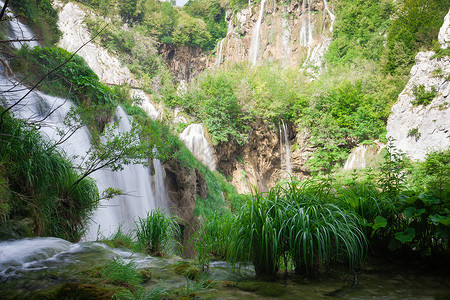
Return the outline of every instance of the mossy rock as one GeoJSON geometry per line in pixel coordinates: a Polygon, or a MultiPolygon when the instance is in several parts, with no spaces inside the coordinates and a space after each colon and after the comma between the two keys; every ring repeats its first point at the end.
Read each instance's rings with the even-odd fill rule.
{"type": "Polygon", "coordinates": [[[181,261],[183,262],[180,262],[170,266],[175,272],[176,274],[181,275],[185,275],[188,269],[191,268],[191,264],[185,261],[181,261]]]}
{"type": "Polygon", "coordinates": [[[77,300],[112,299],[113,295],[120,291],[117,287],[109,288],[95,285],[91,284],[85,284],[74,282],[70,282],[40,292],[35,295],[34,299],[44,299],[55,300],[64,299],[77,300]]]}
{"type": "Polygon", "coordinates": [[[29,218],[25,218],[20,220],[14,220],[0,221],[0,240],[17,239],[33,237],[33,230],[35,226],[34,221],[29,218]]]}
{"type": "Polygon", "coordinates": [[[150,281],[152,278],[152,272],[148,268],[146,269],[139,269],[138,272],[142,278],[142,279],[144,283],[150,281]]]}

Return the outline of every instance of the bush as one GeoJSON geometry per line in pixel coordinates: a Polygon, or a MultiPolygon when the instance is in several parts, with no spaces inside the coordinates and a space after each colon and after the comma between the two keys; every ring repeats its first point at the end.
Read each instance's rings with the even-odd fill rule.
{"type": "Polygon", "coordinates": [[[432,101],[437,95],[437,91],[435,87],[433,86],[432,86],[430,91],[425,90],[425,88],[423,84],[422,84],[418,86],[414,85],[413,88],[413,95],[415,96],[415,100],[411,101],[411,104],[416,105],[421,105],[425,106],[429,105],[432,101]]]}

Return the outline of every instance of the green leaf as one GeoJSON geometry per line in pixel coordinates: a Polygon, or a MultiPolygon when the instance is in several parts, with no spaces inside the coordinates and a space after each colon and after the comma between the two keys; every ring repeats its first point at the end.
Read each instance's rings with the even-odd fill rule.
{"type": "Polygon", "coordinates": [[[438,198],[432,195],[424,194],[420,194],[422,195],[419,195],[420,200],[426,205],[435,205],[440,204],[441,200],[438,198]]]}
{"type": "Polygon", "coordinates": [[[407,207],[403,212],[404,216],[408,218],[418,217],[419,216],[425,212],[426,210],[422,208],[423,209],[418,209],[412,206],[411,207],[407,207]]]}
{"type": "Polygon", "coordinates": [[[387,225],[387,221],[384,217],[380,216],[377,216],[374,221],[374,224],[372,226],[373,231],[375,231],[380,228],[385,228],[387,225]]]}
{"type": "Polygon", "coordinates": [[[404,244],[404,243],[409,242],[410,242],[414,239],[415,235],[415,229],[410,227],[408,227],[402,232],[398,232],[395,234],[395,238],[404,244]]]}

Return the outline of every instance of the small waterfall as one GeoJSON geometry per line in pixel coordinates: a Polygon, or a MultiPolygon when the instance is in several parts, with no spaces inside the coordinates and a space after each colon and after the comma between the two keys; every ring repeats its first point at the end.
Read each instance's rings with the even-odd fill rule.
{"type": "MultiPolygon", "coordinates": [[[[307,9],[308,14],[307,19],[307,23],[306,21],[306,17],[302,15],[302,25],[300,29],[300,46],[303,47],[307,47],[307,56],[306,61],[308,61],[310,56],[311,56],[311,47],[313,43],[313,28],[311,24],[311,11],[310,0],[308,0],[307,3],[308,8],[307,9]]],[[[305,5],[305,1],[303,1],[302,4],[302,11],[305,11],[306,7],[305,5]]]]}
{"type": "Polygon", "coordinates": [[[249,61],[252,66],[256,65],[257,57],[258,56],[259,44],[260,28],[264,11],[265,0],[262,0],[259,14],[258,19],[255,25],[253,30],[251,42],[249,50],[249,61]]]}
{"type": "Polygon", "coordinates": [[[366,167],[366,163],[365,156],[368,146],[366,145],[361,145],[354,149],[353,149],[351,153],[345,163],[343,168],[344,170],[359,169],[363,169],[366,167]]]}
{"type": "Polygon", "coordinates": [[[333,32],[333,27],[335,20],[335,16],[330,10],[328,6],[327,0],[324,0],[324,7],[325,11],[329,14],[331,22],[329,30],[331,32],[333,32]]]}
{"type": "Polygon", "coordinates": [[[280,156],[282,168],[283,169],[289,174],[293,174],[292,173],[291,152],[289,139],[288,136],[288,129],[286,125],[282,119],[282,122],[280,128],[280,156]],[[283,140],[284,142],[284,148],[283,145],[283,140]],[[283,157],[283,153],[284,151],[284,155],[283,157]]]}
{"type": "Polygon", "coordinates": [[[211,170],[215,170],[216,164],[214,156],[207,140],[205,137],[205,132],[203,126],[200,124],[191,124],[183,130],[179,137],[185,144],[186,146],[198,160],[208,167],[211,170]]]}
{"type": "Polygon", "coordinates": [[[217,59],[215,63],[215,68],[219,68],[222,62],[223,42],[224,44],[225,37],[218,42],[217,50],[218,48],[218,54],[217,59]]]}
{"type": "MultiPolygon", "coordinates": [[[[13,40],[26,40],[22,42],[20,41],[15,41],[10,43],[14,48],[19,49],[26,44],[31,48],[33,48],[39,45],[39,43],[32,39],[36,39],[36,37],[33,33],[29,28],[29,27],[19,21],[19,20],[9,8],[6,9],[6,16],[10,19],[9,26],[8,39],[13,40]]],[[[4,1],[0,1],[0,9],[4,8],[4,1]]]]}
{"type": "Polygon", "coordinates": [[[285,53],[285,57],[283,63],[284,67],[285,66],[289,64],[290,52],[290,46],[291,30],[288,19],[282,17],[281,21],[281,25],[283,29],[282,34],[282,45],[285,53]]]}

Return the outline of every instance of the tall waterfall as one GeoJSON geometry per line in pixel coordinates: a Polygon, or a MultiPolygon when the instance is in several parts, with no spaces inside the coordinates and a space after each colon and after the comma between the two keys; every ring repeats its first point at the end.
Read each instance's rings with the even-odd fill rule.
{"type": "MultiPolygon", "coordinates": [[[[308,14],[306,19],[306,16],[302,16],[302,25],[300,29],[300,46],[305,47],[307,47],[308,51],[307,58],[306,60],[308,60],[311,54],[311,46],[313,42],[313,28],[311,24],[311,13],[310,0],[308,0],[307,3],[307,10],[308,14]]],[[[305,1],[303,1],[302,4],[302,11],[306,11],[305,1]]]]}
{"type": "Polygon", "coordinates": [[[262,0],[259,14],[258,19],[253,29],[252,37],[250,46],[249,51],[249,56],[248,56],[250,64],[253,66],[256,65],[257,58],[258,54],[259,46],[260,28],[264,11],[265,0],[262,0]]]}
{"type": "Polygon", "coordinates": [[[331,32],[333,31],[333,27],[335,19],[335,15],[331,12],[328,6],[327,0],[324,0],[324,7],[325,11],[329,14],[331,22],[329,30],[331,32]]]}
{"type": "MultiPolygon", "coordinates": [[[[124,195],[115,197],[111,200],[102,200],[92,218],[84,240],[95,240],[98,232],[105,237],[116,231],[120,225],[125,232],[134,228],[134,220],[138,217],[144,217],[147,212],[158,207],[167,208],[166,193],[163,180],[163,170],[161,164],[158,160],[153,160],[154,171],[141,165],[128,165],[121,171],[116,172],[106,169],[100,169],[90,175],[96,182],[100,193],[109,187],[123,190],[124,195]]],[[[63,121],[72,106],[69,100],[47,95],[37,91],[30,92],[28,88],[0,73],[0,92],[4,106],[8,107],[17,102],[12,112],[17,117],[32,122],[39,123],[40,129],[50,140],[59,140],[58,131],[70,131],[63,121]]],[[[76,165],[81,163],[83,158],[92,146],[90,134],[86,126],[82,126],[66,141],[60,145],[60,150],[76,165]]],[[[34,36],[30,30],[15,19],[9,23],[15,29],[10,37],[12,39],[27,39],[34,36]],[[22,35],[17,35],[18,31],[22,35]]],[[[121,107],[117,107],[115,119],[119,122],[118,131],[123,132],[130,130],[131,126],[129,118],[121,107]]],[[[33,47],[37,43],[28,41],[23,43],[33,47]]]]}
{"type": "Polygon", "coordinates": [[[292,174],[291,152],[289,139],[288,136],[288,129],[286,125],[282,119],[282,122],[280,128],[280,153],[281,165],[282,169],[286,171],[288,174],[292,174]],[[284,143],[284,148],[283,145],[283,141],[284,143]]]}
{"type": "Polygon", "coordinates": [[[217,59],[215,63],[215,68],[219,68],[222,62],[223,44],[225,40],[225,37],[218,42],[217,50],[218,52],[217,59]]]}

